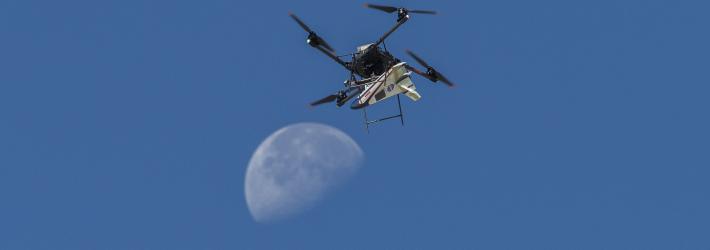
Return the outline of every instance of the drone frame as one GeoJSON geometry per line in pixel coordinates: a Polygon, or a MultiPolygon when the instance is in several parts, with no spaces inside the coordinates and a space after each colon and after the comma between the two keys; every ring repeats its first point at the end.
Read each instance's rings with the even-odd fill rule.
{"type": "MultiPolygon", "coordinates": [[[[309,33],[307,43],[350,71],[350,80],[345,82],[345,89],[324,98],[311,104],[313,106],[337,100],[337,106],[341,106],[360,93],[356,91],[362,91],[366,90],[367,83],[359,84],[356,75],[361,77],[361,81],[369,78],[356,70],[355,57],[353,53],[353,62],[346,62],[341,59],[328,44],[297,17],[292,13],[288,13],[301,27],[309,33]],[[349,96],[347,94],[355,88],[359,88],[349,96]]],[[[411,18],[407,13],[436,14],[436,11],[416,10],[410,10],[402,8],[369,4],[365,4],[365,7],[376,9],[386,12],[391,13],[397,12],[397,19],[395,24],[374,43],[370,44],[360,53],[367,54],[371,49],[378,49],[382,43],[384,51],[389,54],[386,47],[385,40],[400,27],[411,18]]],[[[451,87],[453,84],[412,52],[407,49],[407,53],[415,59],[420,64],[426,68],[426,71],[422,71],[411,65],[405,64],[404,68],[433,82],[440,80],[451,87]]],[[[387,120],[399,118],[403,127],[404,125],[404,117],[400,97],[401,93],[396,94],[397,100],[398,114],[393,115],[373,120],[369,120],[367,112],[367,105],[363,106],[364,127],[369,134],[369,126],[387,120]]],[[[392,69],[393,65],[388,65],[388,70],[392,69]]],[[[387,81],[386,76],[382,81],[387,81]]],[[[393,58],[397,61],[400,59],[393,58]]]]}

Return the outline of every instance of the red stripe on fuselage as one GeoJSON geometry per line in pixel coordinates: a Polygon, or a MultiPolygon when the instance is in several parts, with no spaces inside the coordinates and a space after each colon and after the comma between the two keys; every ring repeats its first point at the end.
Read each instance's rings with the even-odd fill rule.
{"type": "Polygon", "coordinates": [[[359,99],[360,104],[369,102],[369,100],[380,88],[384,83],[386,80],[386,79],[377,83],[366,91],[359,99]],[[364,98],[364,102],[363,100],[364,98]]]}

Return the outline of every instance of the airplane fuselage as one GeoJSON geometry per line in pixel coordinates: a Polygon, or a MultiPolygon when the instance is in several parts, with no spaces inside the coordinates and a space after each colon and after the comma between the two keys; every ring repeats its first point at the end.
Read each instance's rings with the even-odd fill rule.
{"type": "Polygon", "coordinates": [[[366,107],[380,101],[401,93],[403,93],[415,101],[421,98],[410,78],[411,72],[406,69],[406,62],[400,62],[394,65],[365,85],[365,88],[351,104],[351,109],[358,109],[366,107]]]}

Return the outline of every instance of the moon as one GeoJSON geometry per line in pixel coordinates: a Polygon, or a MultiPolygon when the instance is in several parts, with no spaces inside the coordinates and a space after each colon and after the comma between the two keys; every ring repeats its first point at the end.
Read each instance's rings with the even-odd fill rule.
{"type": "Polygon", "coordinates": [[[312,207],[356,173],[364,159],[363,151],[355,141],[342,131],[327,125],[315,123],[298,123],[281,128],[265,139],[256,150],[251,158],[246,172],[245,183],[245,196],[248,208],[255,221],[260,222],[271,222],[286,218],[303,212],[312,207]]]}

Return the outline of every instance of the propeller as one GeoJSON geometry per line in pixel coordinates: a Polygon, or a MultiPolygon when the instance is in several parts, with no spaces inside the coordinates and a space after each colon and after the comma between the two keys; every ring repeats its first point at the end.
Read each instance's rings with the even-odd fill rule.
{"type": "Polygon", "coordinates": [[[311,107],[319,105],[336,101],[346,98],[346,96],[345,92],[341,91],[339,91],[335,93],[327,96],[319,100],[315,101],[310,104],[311,107]]]}
{"type": "Polygon", "coordinates": [[[334,50],[325,40],[320,37],[293,13],[289,13],[289,16],[301,26],[305,31],[309,33],[307,41],[309,45],[315,47],[320,45],[331,52],[334,52],[334,50]]]}
{"type": "Polygon", "coordinates": [[[380,10],[389,13],[399,12],[402,13],[413,13],[426,14],[430,14],[434,15],[438,13],[436,11],[426,10],[409,10],[405,8],[401,7],[386,6],[382,5],[368,4],[363,5],[368,8],[370,8],[380,10]]]}
{"type": "Polygon", "coordinates": [[[312,107],[323,104],[333,102],[335,101],[337,106],[339,107],[343,105],[348,101],[355,97],[362,92],[365,88],[361,86],[352,86],[342,90],[341,90],[333,94],[327,96],[321,99],[311,103],[310,106],[312,107]]]}
{"type": "Polygon", "coordinates": [[[337,94],[333,94],[311,103],[310,106],[315,106],[327,103],[333,102],[337,100],[338,96],[337,94]]]}
{"type": "Polygon", "coordinates": [[[406,50],[407,54],[411,56],[413,58],[421,65],[426,68],[427,68],[427,72],[422,72],[413,68],[414,67],[408,67],[408,68],[416,73],[421,75],[427,78],[433,82],[442,81],[442,82],[450,87],[452,87],[455,85],[440,73],[430,66],[422,59],[410,50],[406,50]]]}

